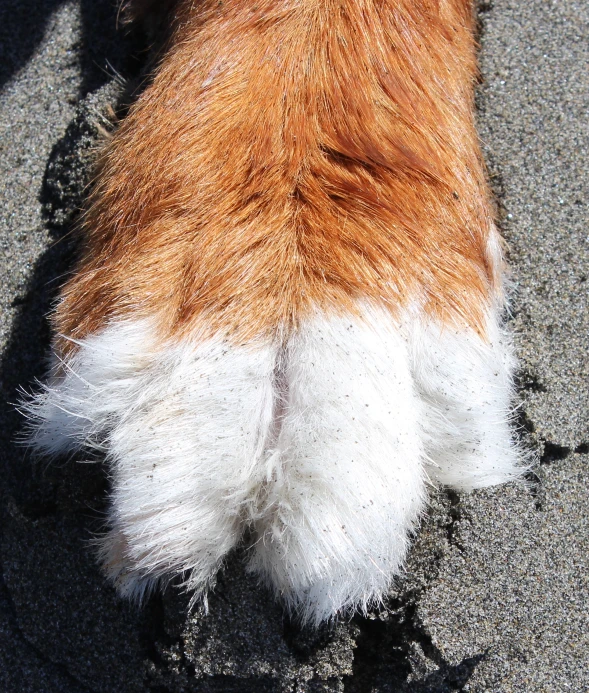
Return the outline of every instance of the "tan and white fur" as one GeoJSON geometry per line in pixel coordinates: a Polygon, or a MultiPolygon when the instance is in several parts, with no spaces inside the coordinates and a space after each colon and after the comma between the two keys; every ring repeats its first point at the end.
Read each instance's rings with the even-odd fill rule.
{"type": "Polygon", "coordinates": [[[83,249],[76,271],[63,288],[54,316],[53,368],[46,385],[26,406],[33,419],[32,445],[53,456],[88,446],[105,454],[113,481],[108,530],[100,544],[105,570],[122,594],[140,598],[178,574],[197,599],[206,592],[227,555],[250,530],[250,566],[301,619],[316,623],[381,601],[404,560],[411,534],[424,511],[430,480],[466,491],[520,477],[524,466],[509,426],[514,365],[510,341],[501,327],[503,258],[473,120],[473,88],[477,76],[471,0],[180,0],[131,4],[137,14],[150,4],[166,11],[170,37],[151,84],[137,100],[101,156],[97,177],[81,222],[83,249]]]}

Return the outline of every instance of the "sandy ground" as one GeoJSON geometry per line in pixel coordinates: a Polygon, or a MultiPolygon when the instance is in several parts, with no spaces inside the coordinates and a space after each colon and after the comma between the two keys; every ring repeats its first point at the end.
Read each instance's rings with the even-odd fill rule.
{"type": "Polygon", "coordinates": [[[139,611],[118,600],[95,566],[88,543],[104,509],[105,477],[97,464],[34,465],[13,442],[21,424],[10,403],[17,399],[15,388],[41,376],[49,332],[43,318],[72,256],[67,228],[79,204],[100,112],[118,98],[112,74],[133,75],[138,65],[128,56],[138,49],[116,31],[111,0],[4,0],[0,5],[0,143],[1,217],[0,337],[2,349],[0,435],[2,514],[0,605],[0,690],[10,693],[108,693],[204,691],[265,692],[343,691],[347,693],[476,691],[553,693],[589,690],[588,484],[589,416],[588,308],[589,230],[587,225],[589,140],[589,3],[572,0],[494,0],[481,6],[482,82],[478,99],[481,135],[500,206],[502,228],[509,242],[514,284],[513,320],[521,363],[521,424],[542,457],[531,489],[510,486],[466,495],[441,492],[436,498],[413,549],[406,576],[392,595],[386,611],[317,632],[301,632],[286,620],[271,598],[243,573],[238,555],[226,569],[210,602],[210,611],[186,617],[186,599],[172,590],[139,611]]]}

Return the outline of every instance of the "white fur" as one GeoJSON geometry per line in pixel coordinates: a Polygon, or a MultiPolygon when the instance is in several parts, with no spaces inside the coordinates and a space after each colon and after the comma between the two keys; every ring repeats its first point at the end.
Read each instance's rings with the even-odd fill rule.
{"type": "Polygon", "coordinates": [[[421,399],[425,405],[422,422],[422,435],[427,457],[431,462],[430,475],[442,484],[461,490],[470,490],[502,483],[521,476],[521,456],[508,423],[513,411],[513,388],[512,375],[515,364],[509,339],[500,329],[496,320],[490,319],[487,326],[488,342],[481,340],[474,332],[420,323],[414,324],[410,341],[412,348],[412,371],[421,399]]]}
{"type": "Polygon", "coordinates": [[[272,412],[272,383],[275,354],[270,346],[233,347],[222,340],[188,341],[158,350],[154,344],[152,328],[145,322],[127,322],[114,325],[85,341],[65,369],[65,374],[57,377],[38,398],[31,411],[40,423],[32,442],[41,449],[54,453],[85,444],[105,450],[112,472],[112,509],[109,520],[111,529],[102,542],[102,556],[108,573],[123,593],[139,597],[152,586],[150,581],[185,572],[190,588],[201,592],[214,577],[224,556],[242,536],[241,512],[249,476],[261,455],[272,412]]]}
{"type": "Polygon", "coordinates": [[[410,535],[424,506],[426,475],[463,490],[507,481],[521,474],[522,468],[509,428],[513,362],[510,348],[492,315],[489,321],[489,344],[469,330],[453,331],[410,316],[396,324],[385,310],[366,308],[363,319],[316,315],[284,342],[235,346],[222,339],[193,339],[157,346],[148,321],[127,321],[109,325],[104,331],[85,340],[68,363],[57,364],[48,386],[26,406],[35,423],[32,444],[53,455],[85,445],[106,452],[113,484],[109,531],[101,542],[101,556],[107,572],[122,593],[138,597],[174,575],[183,574],[187,586],[199,596],[212,581],[224,557],[249,525],[258,536],[251,550],[250,568],[260,574],[304,620],[317,622],[383,598],[395,572],[400,570],[410,535]]]}
{"type": "Polygon", "coordinates": [[[339,612],[367,608],[370,601],[382,599],[405,555],[409,533],[415,526],[424,502],[423,453],[418,430],[423,411],[412,382],[407,345],[387,314],[374,310],[364,324],[349,318],[315,318],[292,336],[283,357],[285,390],[284,413],[275,445],[268,451],[265,506],[256,527],[259,537],[250,566],[267,577],[284,600],[305,619],[317,623],[339,612]]]}

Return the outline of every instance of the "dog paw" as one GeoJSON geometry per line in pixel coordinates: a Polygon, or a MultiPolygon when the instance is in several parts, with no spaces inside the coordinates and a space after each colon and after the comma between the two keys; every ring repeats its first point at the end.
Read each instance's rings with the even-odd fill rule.
{"type": "Polygon", "coordinates": [[[51,454],[84,446],[105,452],[112,476],[111,529],[100,544],[105,571],[123,595],[140,597],[177,574],[197,596],[212,584],[227,553],[237,545],[247,527],[254,531],[249,567],[266,581],[293,612],[314,623],[382,600],[403,562],[410,538],[425,507],[429,480],[466,490],[508,481],[521,475],[522,463],[510,429],[512,350],[496,324],[489,321],[487,340],[467,328],[461,331],[409,316],[396,322],[387,311],[366,306],[359,317],[314,315],[284,339],[236,346],[228,340],[193,337],[161,345],[148,321],[124,321],[84,340],[71,357],[56,364],[51,382],[27,407],[35,424],[30,443],[51,454]]]}
{"type": "MultiPolygon", "coordinates": [[[[426,505],[428,484],[439,483],[466,490],[516,479],[526,467],[510,430],[513,360],[498,317],[503,303],[501,250],[473,118],[473,88],[476,78],[474,28],[469,3],[352,3],[328,13],[322,3],[303,3],[274,10],[241,2],[189,3],[161,6],[171,31],[154,76],[105,147],[80,225],[84,241],[79,263],[64,287],[54,317],[56,357],[48,384],[27,406],[32,422],[31,444],[52,455],[86,446],[106,456],[112,485],[109,531],[100,549],[107,573],[123,593],[138,597],[177,575],[198,598],[212,584],[225,556],[246,534],[253,537],[249,564],[301,618],[315,623],[383,599],[405,556],[410,538],[426,505]]],[[[135,14],[160,7],[149,0],[134,1],[135,14]]]]}

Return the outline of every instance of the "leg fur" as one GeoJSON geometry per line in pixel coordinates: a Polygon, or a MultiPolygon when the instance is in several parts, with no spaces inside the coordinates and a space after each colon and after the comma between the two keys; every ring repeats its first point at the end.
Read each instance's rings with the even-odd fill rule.
{"type": "Polygon", "coordinates": [[[404,558],[410,535],[424,506],[426,478],[464,490],[512,480],[524,469],[509,430],[513,363],[510,346],[499,325],[502,259],[473,118],[473,88],[476,66],[471,5],[463,0],[357,0],[284,3],[238,0],[167,3],[132,0],[132,10],[171,9],[168,49],[150,82],[106,147],[81,225],[84,241],[79,265],[63,289],[54,317],[56,361],[48,384],[26,407],[33,420],[31,444],[52,456],[85,446],[105,454],[113,483],[108,533],[101,542],[102,563],[122,594],[139,597],[176,574],[198,595],[211,583],[223,559],[249,527],[258,532],[249,563],[302,618],[315,623],[382,599],[404,558]]]}

